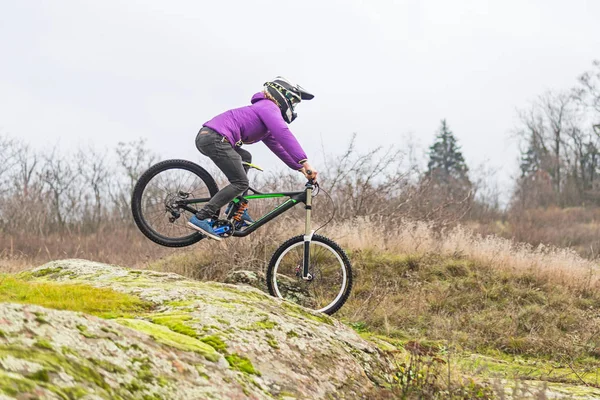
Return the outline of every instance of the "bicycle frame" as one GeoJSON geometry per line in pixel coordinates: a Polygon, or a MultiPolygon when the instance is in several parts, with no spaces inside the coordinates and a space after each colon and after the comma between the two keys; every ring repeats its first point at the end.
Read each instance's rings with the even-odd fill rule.
{"type": "MultiPolygon", "coordinates": [[[[306,212],[304,242],[304,254],[303,261],[302,278],[306,280],[313,279],[309,273],[310,245],[314,232],[311,228],[312,194],[314,186],[311,182],[308,182],[304,191],[294,192],[268,193],[260,193],[253,190],[256,194],[246,195],[241,198],[246,200],[289,197],[286,201],[258,219],[250,226],[241,231],[234,231],[233,236],[238,237],[243,237],[247,236],[259,228],[300,203],[304,203],[306,212]]],[[[182,199],[177,202],[180,207],[192,213],[197,211],[188,205],[204,203],[208,202],[211,198],[201,198],[199,199],[182,199]]],[[[233,200],[236,204],[241,199],[237,198],[233,200]]]]}

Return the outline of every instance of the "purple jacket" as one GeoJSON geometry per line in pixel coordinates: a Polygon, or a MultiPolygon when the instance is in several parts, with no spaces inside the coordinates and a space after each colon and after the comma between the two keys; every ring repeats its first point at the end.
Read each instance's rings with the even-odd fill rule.
{"type": "Polygon", "coordinates": [[[291,168],[297,170],[302,168],[301,162],[308,160],[306,154],[288,127],[281,114],[279,107],[273,102],[267,99],[263,93],[259,92],[254,95],[251,100],[252,105],[230,110],[218,115],[202,125],[212,129],[227,138],[233,147],[236,143],[250,144],[261,141],[287,165],[291,168]]]}

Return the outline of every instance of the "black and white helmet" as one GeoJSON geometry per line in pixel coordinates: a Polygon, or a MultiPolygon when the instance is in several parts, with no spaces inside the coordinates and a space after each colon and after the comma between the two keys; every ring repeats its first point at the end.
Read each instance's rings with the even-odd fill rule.
{"type": "Polygon", "coordinates": [[[295,85],[285,78],[278,76],[275,79],[264,84],[264,89],[277,103],[284,119],[287,123],[291,123],[297,116],[295,110],[295,106],[301,102],[301,100],[311,100],[314,96],[299,85],[295,85]]]}

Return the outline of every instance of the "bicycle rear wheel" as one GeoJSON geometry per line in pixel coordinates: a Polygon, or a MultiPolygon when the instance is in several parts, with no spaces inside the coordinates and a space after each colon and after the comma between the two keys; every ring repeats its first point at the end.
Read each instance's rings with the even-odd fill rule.
{"type": "Polygon", "coordinates": [[[209,198],[218,192],[218,188],[212,176],[200,166],[187,160],[167,160],[158,163],[149,168],[139,179],[135,186],[132,197],[132,211],[135,223],[143,234],[154,242],[167,247],[184,247],[195,243],[204,238],[202,234],[188,227],[186,223],[193,214],[202,207],[202,203],[183,206],[177,203],[182,200],[196,198],[209,198]]]}
{"type": "Polygon", "coordinates": [[[310,309],[330,315],[339,310],[347,300],[352,288],[352,274],[350,261],[344,251],[334,241],[319,235],[314,235],[310,244],[310,255],[309,272],[312,278],[308,280],[302,279],[302,274],[304,254],[304,236],[293,237],[280,246],[273,256],[269,264],[267,272],[267,284],[271,295],[290,301],[310,309]]]}

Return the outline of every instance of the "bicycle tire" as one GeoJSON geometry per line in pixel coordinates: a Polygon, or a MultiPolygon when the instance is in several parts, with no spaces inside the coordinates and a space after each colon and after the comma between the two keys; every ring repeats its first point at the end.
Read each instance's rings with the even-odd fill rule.
{"type": "Polygon", "coordinates": [[[154,230],[147,221],[143,214],[142,207],[142,198],[144,190],[151,179],[161,172],[171,169],[182,169],[191,172],[197,176],[207,187],[211,197],[215,195],[218,191],[218,187],[212,176],[202,167],[190,161],[178,159],[173,159],[160,162],[152,166],[140,176],[134,188],[132,195],[131,207],[134,220],[137,226],[145,236],[157,244],[168,247],[184,247],[196,243],[205,237],[198,232],[194,232],[184,237],[178,238],[172,238],[162,235],[154,230]]]}
{"type": "MultiPolygon", "coordinates": [[[[353,283],[352,270],[350,261],[346,253],[339,245],[329,238],[319,235],[312,236],[312,242],[322,243],[337,255],[342,262],[342,267],[345,271],[346,281],[344,287],[340,288],[341,296],[335,301],[328,305],[323,309],[318,311],[331,315],[338,311],[346,302],[351,292],[353,283]]],[[[275,286],[277,277],[275,272],[276,268],[282,257],[286,254],[286,250],[290,249],[304,242],[304,236],[300,235],[291,238],[284,243],[276,250],[271,259],[267,271],[267,284],[269,292],[273,297],[284,298],[278,294],[275,286]]]]}

